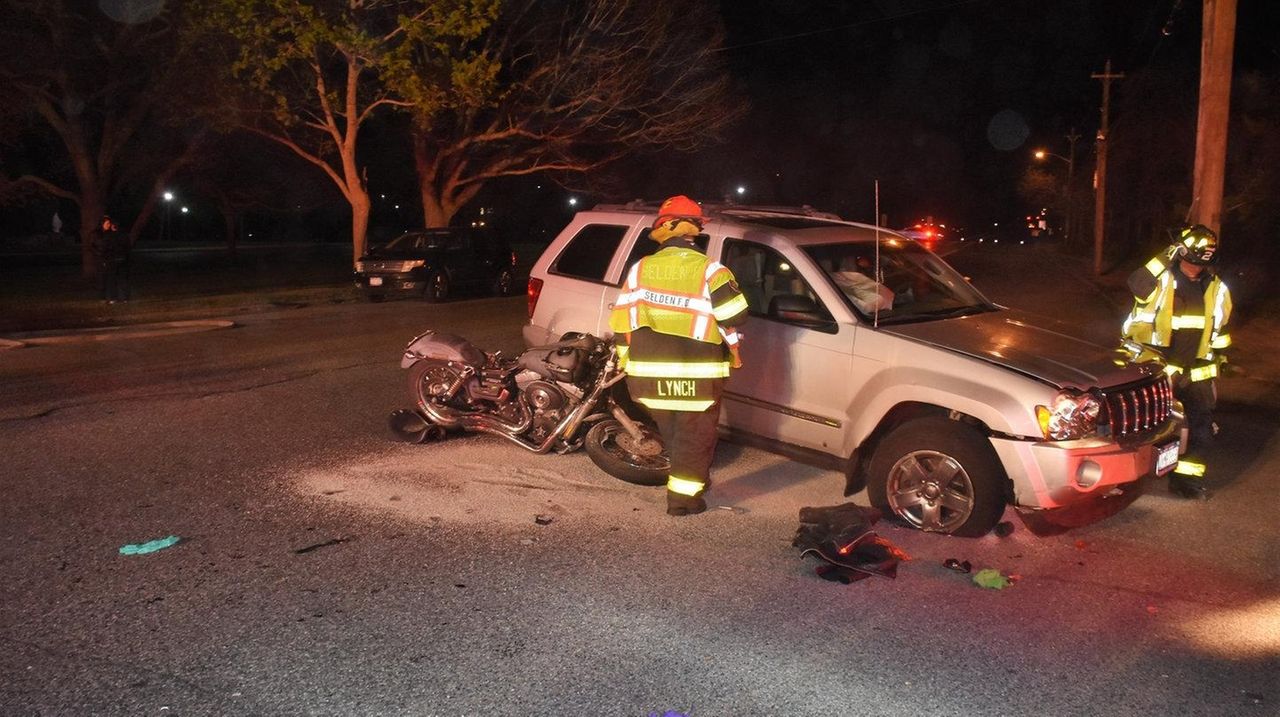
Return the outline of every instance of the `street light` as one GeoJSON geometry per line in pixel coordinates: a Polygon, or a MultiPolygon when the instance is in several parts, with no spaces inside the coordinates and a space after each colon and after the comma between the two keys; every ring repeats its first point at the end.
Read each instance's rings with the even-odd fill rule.
{"type": "Polygon", "coordinates": [[[171,204],[175,197],[174,192],[166,190],[162,195],[164,202],[165,211],[162,220],[160,235],[160,240],[163,242],[167,237],[169,231],[170,221],[170,216],[171,204]]]}
{"type": "Polygon", "coordinates": [[[1065,238],[1070,239],[1071,235],[1072,219],[1074,206],[1073,201],[1074,152],[1075,142],[1079,137],[1073,130],[1071,134],[1067,136],[1071,147],[1070,155],[1067,157],[1041,149],[1034,150],[1033,156],[1039,161],[1043,161],[1050,157],[1057,158],[1067,164],[1066,196],[1067,202],[1067,209],[1065,218],[1064,233],[1065,238]]]}

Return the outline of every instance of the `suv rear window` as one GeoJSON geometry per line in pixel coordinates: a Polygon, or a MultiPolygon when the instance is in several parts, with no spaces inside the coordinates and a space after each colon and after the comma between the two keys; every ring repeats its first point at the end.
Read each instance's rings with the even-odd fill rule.
{"type": "Polygon", "coordinates": [[[594,281],[603,281],[611,261],[621,241],[630,227],[615,225],[592,224],[584,227],[570,240],[550,268],[551,273],[594,281]]]}

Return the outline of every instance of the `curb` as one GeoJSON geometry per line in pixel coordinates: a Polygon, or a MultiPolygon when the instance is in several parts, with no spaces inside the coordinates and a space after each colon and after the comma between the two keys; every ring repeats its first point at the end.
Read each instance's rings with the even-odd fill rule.
{"type": "Polygon", "coordinates": [[[0,339],[0,350],[27,346],[50,345],[142,338],[225,329],[236,326],[235,322],[223,319],[217,320],[198,320],[176,321],[85,329],[40,331],[12,335],[0,339]]]}

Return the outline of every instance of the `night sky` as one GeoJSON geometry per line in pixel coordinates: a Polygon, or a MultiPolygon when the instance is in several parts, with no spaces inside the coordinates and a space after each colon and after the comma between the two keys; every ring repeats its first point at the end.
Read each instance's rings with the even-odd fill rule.
{"type": "MultiPolygon", "coordinates": [[[[1129,74],[1151,68],[1175,77],[1192,90],[1198,76],[1201,2],[1173,0],[804,0],[726,0],[721,3],[727,31],[725,52],[738,89],[751,104],[751,112],[722,145],[706,149],[684,162],[666,156],[638,171],[637,181],[652,197],[684,190],[710,199],[727,194],[739,181],[749,188],[747,202],[809,203],[861,221],[873,219],[873,181],[880,179],[881,209],[895,226],[932,214],[940,221],[975,222],[1016,216],[1027,209],[1015,190],[1035,148],[1068,155],[1067,133],[1074,127],[1082,137],[1076,146],[1077,167],[1090,172],[1101,93],[1100,81],[1090,78],[1111,57],[1115,71],[1129,74]]],[[[1279,2],[1240,0],[1236,48],[1237,69],[1276,70],[1275,29],[1280,26],[1279,2]]],[[[1123,126],[1124,81],[1113,84],[1112,126],[1123,126]]],[[[1165,151],[1194,153],[1193,139],[1165,151]]]]}

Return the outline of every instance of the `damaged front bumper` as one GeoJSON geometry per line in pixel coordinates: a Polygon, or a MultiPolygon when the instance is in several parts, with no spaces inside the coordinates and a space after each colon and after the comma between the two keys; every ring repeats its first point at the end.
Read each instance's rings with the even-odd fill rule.
{"type": "MultiPolygon", "coordinates": [[[[1082,508],[1081,504],[1118,497],[1119,492],[1129,493],[1133,485],[1145,477],[1157,475],[1157,463],[1163,450],[1182,437],[1182,417],[1176,414],[1163,425],[1123,443],[1100,437],[1068,441],[1044,442],[992,436],[990,441],[1005,468],[1013,489],[1013,504],[1022,509],[1053,511],[1082,508]]],[[[1166,466],[1161,466],[1160,474],[1166,473],[1166,466]]],[[[1177,451],[1186,451],[1183,443],[1177,451]]],[[[1168,464],[1169,454],[1163,459],[1168,464]]]]}

